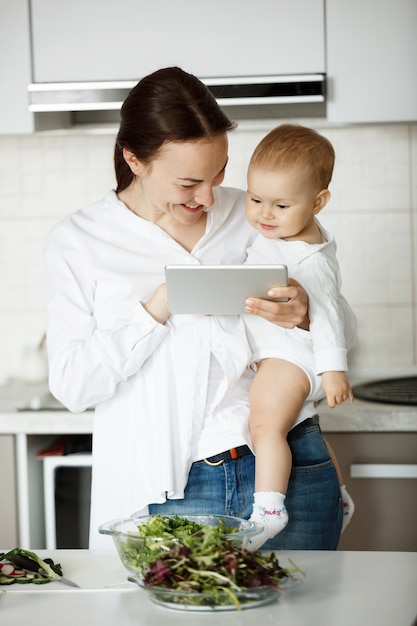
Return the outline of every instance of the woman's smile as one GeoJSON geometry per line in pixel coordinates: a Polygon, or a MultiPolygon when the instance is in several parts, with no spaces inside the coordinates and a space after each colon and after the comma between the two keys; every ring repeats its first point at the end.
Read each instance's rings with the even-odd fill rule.
{"type": "Polygon", "coordinates": [[[182,204],[181,206],[188,212],[192,214],[196,214],[204,210],[206,206],[202,205],[198,205],[182,204]]]}

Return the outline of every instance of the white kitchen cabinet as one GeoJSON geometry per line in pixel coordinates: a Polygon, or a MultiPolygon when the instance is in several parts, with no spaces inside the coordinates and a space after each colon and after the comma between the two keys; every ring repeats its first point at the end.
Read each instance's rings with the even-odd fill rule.
{"type": "Polygon", "coordinates": [[[32,67],[29,0],[0,0],[0,135],[26,134],[39,130],[46,130],[50,128],[62,128],[68,126],[69,122],[67,113],[53,112],[41,118],[37,117],[29,108],[28,86],[32,81],[32,67]]]}
{"type": "Polygon", "coordinates": [[[386,551],[417,551],[416,521],[417,517],[417,478],[413,478],[417,465],[417,433],[361,433],[325,433],[326,438],[336,453],[347,488],[355,503],[355,511],[350,523],[342,535],[338,549],[361,551],[373,550],[386,551]],[[358,466],[367,471],[358,473],[365,477],[355,476],[358,466]],[[397,469],[401,469],[399,476],[397,469]]]}
{"type": "Polygon", "coordinates": [[[200,77],[209,77],[320,73],[324,72],[324,0],[257,0],[209,0],[178,0],[172,3],[165,0],[117,0],[32,0],[33,83],[58,82],[135,80],[160,67],[178,65],[200,77]]]}
{"type": "Polygon", "coordinates": [[[28,0],[0,0],[0,76],[1,80],[0,115],[0,134],[19,133],[31,133],[34,129],[34,115],[29,112],[28,105],[27,87],[31,80],[30,36],[29,23],[29,13],[28,0]]]}
{"type": "Polygon", "coordinates": [[[417,120],[417,0],[326,0],[327,82],[328,86],[327,115],[330,122],[343,123],[404,122],[417,120]]]}

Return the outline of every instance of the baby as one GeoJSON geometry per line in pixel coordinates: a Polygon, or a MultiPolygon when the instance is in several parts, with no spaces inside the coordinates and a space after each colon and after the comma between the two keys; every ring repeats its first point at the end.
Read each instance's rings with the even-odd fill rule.
{"type": "MultiPolygon", "coordinates": [[[[263,535],[253,538],[251,548],[255,549],[284,529],[288,521],[285,499],[292,463],[287,437],[292,429],[315,416],[315,403],[326,395],[329,408],[346,401],[353,402],[353,393],[346,375],[347,361],[343,319],[338,306],[341,282],[334,238],[320,225],[316,217],[331,199],[328,187],[332,176],[335,156],[331,143],[314,130],[296,125],[284,124],[271,131],[256,148],[249,164],[246,212],[248,221],[260,234],[248,251],[247,264],[286,264],[290,277],[302,284],[309,296],[310,332],[297,328],[287,330],[256,316],[245,316],[248,338],[251,345],[256,372],[250,391],[250,431],[256,456],[255,493],[252,520],[260,522],[265,528],[263,535]]],[[[354,505],[345,487],[335,458],[329,449],[339,476],[344,506],[343,530],[353,514],[354,505]]]]}

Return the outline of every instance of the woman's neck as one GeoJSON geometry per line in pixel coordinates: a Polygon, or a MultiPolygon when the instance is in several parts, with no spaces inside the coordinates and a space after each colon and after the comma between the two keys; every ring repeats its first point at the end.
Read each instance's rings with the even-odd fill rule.
{"type": "Polygon", "coordinates": [[[133,213],[141,218],[153,223],[162,229],[173,239],[186,250],[190,252],[195,246],[205,233],[207,218],[207,212],[201,213],[200,217],[194,224],[183,224],[174,218],[169,214],[150,210],[143,206],[138,198],[137,194],[134,193],[130,187],[118,194],[119,200],[133,213]]]}
{"type": "Polygon", "coordinates": [[[165,226],[160,223],[160,227],[188,252],[191,252],[195,246],[205,233],[206,227],[207,215],[204,211],[198,221],[192,225],[183,225],[178,222],[165,226]]]}

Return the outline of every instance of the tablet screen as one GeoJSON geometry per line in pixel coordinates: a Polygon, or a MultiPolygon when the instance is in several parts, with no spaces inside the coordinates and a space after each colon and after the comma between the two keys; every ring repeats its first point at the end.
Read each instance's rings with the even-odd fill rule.
{"type": "Polygon", "coordinates": [[[245,313],[245,301],[249,296],[272,300],[267,295],[270,288],[281,286],[286,286],[288,282],[287,266],[283,265],[177,265],[168,265],[165,269],[169,306],[171,313],[180,314],[196,314],[233,315],[245,313]]]}

